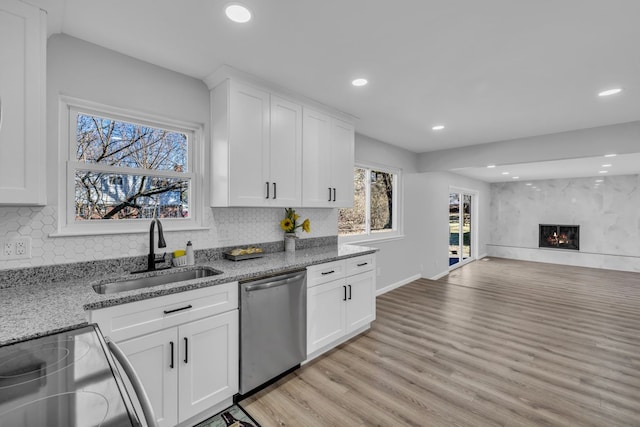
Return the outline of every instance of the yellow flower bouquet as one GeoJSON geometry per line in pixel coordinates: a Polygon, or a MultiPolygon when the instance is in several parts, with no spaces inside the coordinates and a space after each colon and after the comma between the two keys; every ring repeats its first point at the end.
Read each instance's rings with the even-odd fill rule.
{"type": "Polygon", "coordinates": [[[300,225],[298,222],[299,216],[292,207],[285,209],[285,217],[280,223],[280,228],[286,233],[294,233],[299,228],[308,233],[310,232],[310,219],[305,219],[300,225]]]}

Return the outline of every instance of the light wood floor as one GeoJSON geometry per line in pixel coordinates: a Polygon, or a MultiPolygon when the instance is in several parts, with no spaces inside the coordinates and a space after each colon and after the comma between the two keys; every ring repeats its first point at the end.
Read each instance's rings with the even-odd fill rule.
{"type": "Polygon", "coordinates": [[[477,261],[453,271],[448,277],[435,281],[421,279],[379,297],[377,301],[377,318],[370,331],[342,345],[240,404],[263,426],[567,426],[640,426],[640,274],[517,261],[494,258],[488,261],[477,261]]]}

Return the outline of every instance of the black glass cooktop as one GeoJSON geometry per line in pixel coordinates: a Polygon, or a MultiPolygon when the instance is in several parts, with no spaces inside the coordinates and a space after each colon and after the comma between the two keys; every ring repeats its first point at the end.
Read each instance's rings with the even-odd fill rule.
{"type": "Polygon", "coordinates": [[[111,358],[107,356],[104,343],[93,325],[83,328],[0,347],[0,427],[42,426],[53,427],[59,426],[72,427],[107,426],[138,426],[139,424],[121,380],[110,364],[111,358]]]}

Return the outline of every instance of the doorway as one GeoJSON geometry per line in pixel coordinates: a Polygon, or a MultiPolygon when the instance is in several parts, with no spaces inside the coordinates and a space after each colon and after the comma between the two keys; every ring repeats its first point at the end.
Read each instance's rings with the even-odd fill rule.
{"type": "Polygon", "coordinates": [[[477,233],[475,229],[476,219],[477,193],[458,189],[451,189],[449,196],[449,269],[454,268],[476,259],[475,242],[477,233]]]}

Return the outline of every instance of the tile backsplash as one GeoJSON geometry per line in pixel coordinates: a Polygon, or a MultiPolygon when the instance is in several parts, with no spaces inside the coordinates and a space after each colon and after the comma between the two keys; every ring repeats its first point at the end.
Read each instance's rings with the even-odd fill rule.
{"type": "MultiPolygon", "coordinates": [[[[144,255],[148,252],[148,233],[62,237],[49,237],[56,231],[57,211],[52,205],[43,207],[0,207],[0,240],[8,240],[23,236],[31,237],[31,258],[15,260],[0,260],[0,270],[12,268],[28,267],[144,255]]],[[[205,211],[203,224],[208,230],[171,232],[165,230],[166,251],[170,252],[184,247],[187,241],[191,240],[195,249],[212,248],[277,241],[283,237],[278,223],[284,216],[284,208],[210,208],[205,211]]],[[[312,227],[310,233],[298,233],[301,238],[332,236],[337,235],[337,209],[300,209],[295,210],[303,218],[310,218],[312,227]]]]}

